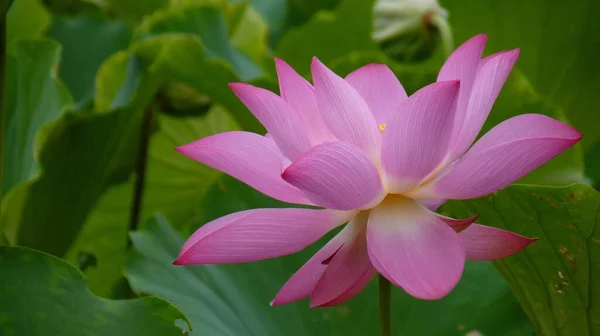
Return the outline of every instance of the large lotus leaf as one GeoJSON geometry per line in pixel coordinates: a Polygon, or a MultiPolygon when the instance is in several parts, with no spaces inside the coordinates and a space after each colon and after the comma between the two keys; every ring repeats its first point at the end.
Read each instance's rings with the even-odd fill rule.
{"type": "Polygon", "coordinates": [[[242,50],[258,64],[262,63],[266,59],[268,31],[267,26],[262,17],[253,7],[246,4],[232,5],[228,7],[233,9],[237,7],[238,15],[238,19],[235,23],[229,18],[230,27],[229,32],[231,40],[232,46],[242,50]]]}
{"type": "Polygon", "coordinates": [[[201,42],[194,36],[190,34],[174,33],[167,33],[136,43],[134,50],[136,54],[151,63],[151,68],[153,72],[163,77],[188,85],[198,93],[208,96],[211,102],[221,105],[227,109],[243,129],[258,132],[264,132],[263,128],[257,120],[239,100],[228,87],[228,83],[241,81],[227,62],[222,59],[208,58],[201,42]]]}
{"type": "MultiPolygon", "coordinates": [[[[176,33],[194,36],[202,45],[207,58],[212,59],[218,58],[230,64],[240,78],[247,80],[259,77],[261,73],[260,69],[246,54],[235,48],[229,38],[227,18],[223,6],[202,4],[190,4],[192,5],[179,6],[160,11],[146,18],[136,30],[136,39],[143,40],[150,39],[165,34],[176,33]]],[[[183,64],[180,66],[191,69],[191,65],[183,64]]]]}
{"type": "Polygon", "coordinates": [[[481,215],[479,221],[484,224],[509,230],[540,239],[518,255],[493,262],[511,286],[514,293],[531,320],[542,335],[598,335],[600,331],[600,291],[597,285],[600,280],[600,232],[597,228],[599,224],[600,194],[589,186],[581,184],[576,184],[566,187],[544,187],[520,185],[511,186],[490,196],[470,201],[452,202],[445,205],[443,211],[455,216],[481,215]]]}
{"type": "Polygon", "coordinates": [[[41,0],[15,0],[10,7],[6,15],[7,25],[7,42],[9,49],[12,42],[18,39],[25,38],[38,37],[49,28],[51,21],[51,15],[44,6],[41,0]]]}
{"type": "Polygon", "coordinates": [[[50,29],[48,35],[58,41],[63,47],[63,65],[60,69],[60,76],[70,90],[77,105],[82,105],[91,101],[94,95],[96,74],[101,64],[112,54],[127,47],[131,38],[131,30],[128,25],[121,22],[110,20],[98,13],[87,13],[76,16],[65,16],[55,15],[54,20],[50,29]]]}
{"type": "MultiPolygon", "coordinates": [[[[251,0],[252,5],[263,18],[266,22],[268,27],[269,43],[270,47],[276,45],[279,40],[289,27],[289,15],[291,15],[288,2],[287,0],[251,0]]],[[[236,2],[244,2],[239,0],[236,2]]]]}
{"type": "Polygon", "coordinates": [[[147,297],[130,300],[115,301],[103,299],[93,295],[87,287],[84,275],[73,266],[58,258],[47,254],[26,248],[0,246],[0,269],[4,270],[0,282],[0,327],[3,335],[37,336],[54,335],[74,336],[89,335],[182,335],[182,330],[179,326],[188,329],[187,318],[176,308],[164,300],[154,297],[147,297]]]}
{"type": "Polygon", "coordinates": [[[115,12],[118,16],[136,24],[146,16],[151,14],[157,10],[164,8],[169,5],[169,0],[146,0],[142,1],[136,0],[86,0],[86,1],[98,3],[107,10],[115,12]]]}
{"type": "Polygon", "coordinates": [[[0,193],[3,194],[16,185],[34,176],[38,171],[38,165],[34,157],[34,148],[38,131],[47,123],[56,119],[71,105],[72,100],[69,92],[63,84],[58,81],[56,70],[60,61],[61,53],[61,46],[54,41],[42,39],[28,39],[15,42],[9,55],[7,67],[9,71],[6,96],[8,97],[6,122],[5,127],[5,160],[1,163],[4,167],[3,188],[0,193]]]}
{"type": "MultiPolygon", "coordinates": [[[[173,149],[178,146],[208,135],[236,128],[235,124],[223,108],[215,107],[204,116],[181,118],[163,115],[158,115],[157,128],[150,141],[147,171],[141,218],[143,222],[152,216],[158,210],[175,219],[180,229],[189,228],[200,220],[201,214],[199,213],[204,196],[219,175],[216,171],[203,166],[177,153],[173,149]]],[[[113,286],[120,276],[125,260],[124,252],[127,240],[127,226],[133,190],[133,181],[108,189],[98,202],[69,253],[67,259],[75,262],[81,252],[94,255],[97,260],[97,267],[89,267],[86,271],[92,291],[98,295],[109,296],[113,286]]]]}
{"type": "Polygon", "coordinates": [[[79,114],[67,113],[54,122],[46,126],[38,137],[35,152],[30,154],[39,160],[40,171],[36,177],[21,184],[12,190],[2,202],[2,226],[8,228],[11,239],[17,237],[18,243],[58,255],[64,254],[74,240],[90,211],[107,186],[131,171],[133,161],[131,158],[137,149],[137,141],[142,111],[149,102],[158,84],[157,79],[145,73],[143,63],[134,56],[129,57],[127,78],[114,101],[115,109],[106,114],[83,113],[79,114]]]}

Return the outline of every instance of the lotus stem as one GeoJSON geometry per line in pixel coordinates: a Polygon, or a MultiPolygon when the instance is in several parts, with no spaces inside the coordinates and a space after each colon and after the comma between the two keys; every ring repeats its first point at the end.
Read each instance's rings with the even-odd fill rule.
{"type": "Polygon", "coordinates": [[[379,273],[379,302],[380,324],[380,336],[391,336],[391,285],[389,281],[383,276],[379,273]]]}
{"type": "MultiPolygon", "coordinates": [[[[148,155],[149,141],[151,136],[155,113],[153,104],[151,103],[146,109],[143,116],[139,138],[138,151],[135,173],[135,181],[133,197],[130,210],[129,228],[128,232],[137,230],[139,223],[146,177],[146,172],[148,155]]],[[[131,245],[131,240],[128,238],[128,249],[131,245]]]]}
{"type": "Polygon", "coordinates": [[[6,121],[6,74],[7,48],[6,17],[4,13],[0,18],[0,200],[2,199],[3,193],[3,169],[5,160],[4,159],[5,135],[6,121]]]}

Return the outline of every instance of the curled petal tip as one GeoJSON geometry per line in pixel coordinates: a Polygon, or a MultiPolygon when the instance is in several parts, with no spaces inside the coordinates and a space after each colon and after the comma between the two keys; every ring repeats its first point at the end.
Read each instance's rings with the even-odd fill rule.
{"type": "Polygon", "coordinates": [[[458,89],[460,85],[460,80],[458,79],[455,79],[451,80],[441,81],[437,82],[437,85],[439,85],[443,87],[448,87],[454,89],[458,89]]]}
{"type": "Polygon", "coordinates": [[[175,259],[172,263],[174,265],[184,265],[184,263],[179,259],[181,258],[179,258],[175,259]]]}
{"type": "Polygon", "coordinates": [[[482,40],[480,39],[486,40],[488,39],[488,35],[484,33],[481,33],[476,35],[471,39],[473,39],[482,40]]]}
{"type": "Polygon", "coordinates": [[[176,147],[173,149],[174,151],[185,155],[184,152],[185,154],[186,148],[188,146],[184,145],[183,145],[176,147]]]}
{"type": "Polygon", "coordinates": [[[322,265],[328,265],[333,259],[337,254],[343,246],[345,244],[342,244],[332,254],[321,262],[322,265]]]}
{"type": "Polygon", "coordinates": [[[289,182],[290,176],[289,167],[285,169],[284,169],[282,173],[281,172],[281,177],[284,181],[289,182]]]}
{"type": "Polygon", "coordinates": [[[197,147],[198,142],[195,142],[187,144],[175,147],[174,150],[176,152],[187,157],[194,158],[193,155],[194,151],[198,149],[198,145],[197,147]]]}
{"type": "Polygon", "coordinates": [[[441,81],[436,83],[434,83],[438,85],[437,89],[442,91],[443,92],[448,92],[457,95],[459,91],[461,85],[461,81],[458,79],[452,79],[454,80],[441,81]]]}
{"type": "Polygon", "coordinates": [[[314,70],[315,67],[321,68],[326,66],[315,56],[313,56],[311,64],[311,66],[314,70]]]}
{"type": "Polygon", "coordinates": [[[573,127],[565,123],[561,123],[564,125],[562,138],[569,140],[571,140],[573,144],[577,143],[578,142],[582,139],[583,135],[582,133],[573,127]]]}
{"type": "Polygon", "coordinates": [[[463,231],[466,229],[477,220],[480,216],[479,214],[478,214],[471,217],[464,219],[455,219],[447,217],[438,217],[458,233],[463,231]]]}
{"type": "Polygon", "coordinates": [[[276,57],[274,57],[274,62],[278,72],[279,71],[280,71],[282,67],[290,67],[287,62],[286,62],[280,58],[276,57]]]}
{"type": "Polygon", "coordinates": [[[471,48],[470,47],[475,45],[479,45],[481,50],[483,50],[483,48],[487,42],[488,38],[487,34],[482,33],[474,36],[463,43],[457,47],[457,51],[459,49],[471,48]]]}
{"type": "Polygon", "coordinates": [[[483,45],[484,45],[484,47],[488,40],[488,35],[484,33],[482,33],[475,36],[471,39],[472,42],[483,45]]]}
{"type": "Polygon", "coordinates": [[[227,84],[232,91],[236,92],[235,91],[243,88],[246,87],[250,86],[249,84],[238,82],[232,82],[227,84]]]}
{"type": "Polygon", "coordinates": [[[311,297],[309,305],[310,308],[320,308],[323,306],[318,304],[314,301],[313,301],[312,297],[311,297]]]}
{"type": "Polygon", "coordinates": [[[500,52],[490,56],[488,57],[491,59],[498,56],[503,56],[501,55],[507,56],[510,58],[514,59],[515,62],[520,55],[520,48],[514,48],[516,49],[507,50],[500,52]]]}
{"type": "Polygon", "coordinates": [[[279,296],[279,293],[274,299],[269,302],[269,305],[272,307],[277,307],[286,304],[290,303],[291,301],[282,300],[279,296]]]}

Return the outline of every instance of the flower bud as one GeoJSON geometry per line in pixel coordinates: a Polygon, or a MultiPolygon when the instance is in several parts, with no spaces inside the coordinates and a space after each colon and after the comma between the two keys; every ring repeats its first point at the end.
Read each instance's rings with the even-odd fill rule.
{"type": "Polygon", "coordinates": [[[438,4],[437,0],[379,0],[375,3],[374,12],[374,28],[372,37],[390,57],[400,61],[418,61],[430,57],[441,41],[447,54],[452,48],[452,35],[447,20],[448,12],[438,4]]]}

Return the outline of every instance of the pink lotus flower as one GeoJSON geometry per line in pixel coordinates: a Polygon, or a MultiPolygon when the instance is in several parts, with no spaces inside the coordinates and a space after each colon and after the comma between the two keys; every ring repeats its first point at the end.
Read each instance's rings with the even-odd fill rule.
{"type": "Polygon", "coordinates": [[[315,58],[312,63],[312,86],[283,61],[276,59],[281,95],[242,83],[230,84],[232,90],[269,131],[266,136],[245,132],[230,132],[214,135],[177,148],[180,153],[235,177],[267,195],[284,202],[318,206],[326,209],[257,209],[234,213],[205,224],[185,242],[175,264],[209,264],[247,262],[287,255],[301,250],[331,230],[347,222],[346,226],[289,279],[271,304],[278,305],[309,297],[311,306],[331,306],[345,302],[361,291],[378,272],[413,296],[424,299],[439,299],[449,293],[459,281],[466,260],[489,260],[513,255],[535,240],[500,229],[474,224],[475,218],[457,220],[438,215],[432,211],[447,199],[468,199],[487,195],[514,182],[576,143],[582,135],[570,126],[543,115],[527,114],[509,119],[492,129],[471,147],[519,54],[519,49],[501,52],[481,59],[487,36],[478,35],[460,46],[448,59],[438,75],[438,81],[421,89],[409,97],[398,80],[384,64],[370,64],[358,69],[342,79],[315,58]]]}

